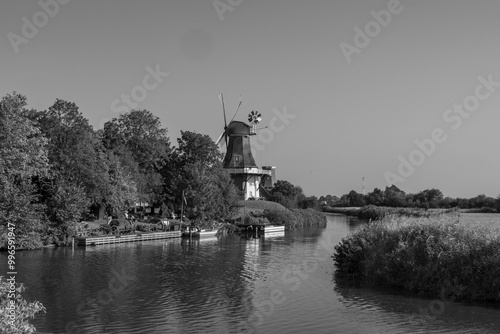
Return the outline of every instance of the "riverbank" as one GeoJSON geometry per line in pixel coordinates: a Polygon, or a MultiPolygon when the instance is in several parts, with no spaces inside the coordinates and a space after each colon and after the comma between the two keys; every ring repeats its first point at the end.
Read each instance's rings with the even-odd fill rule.
{"type": "MultiPolygon", "coordinates": [[[[268,201],[240,201],[239,204],[243,208],[244,224],[262,224],[283,225],[287,229],[316,226],[317,227],[326,227],[326,215],[322,212],[311,209],[294,209],[290,210],[277,203],[268,201]]],[[[240,215],[242,212],[240,208],[240,215]]]]}
{"type": "Polygon", "coordinates": [[[340,284],[398,288],[414,292],[422,295],[440,297],[444,299],[462,301],[484,301],[500,303],[500,229],[460,224],[455,215],[444,215],[420,218],[391,215],[379,220],[375,221],[342,240],[340,244],[335,247],[334,264],[336,268],[335,281],[340,284]]]}
{"type": "Polygon", "coordinates": [[[351,216],[355,216],[359,218],[376,220],[374,219],[380,219],[388,215],[398,215],[412,217],[429,217],[446,213],[457,213],[459,210],[454,208],[450,209],[430,209],[426,210],[421,208],[403,208],[387,207],[371,205],[360,207],[327,207],[323,208],[323,212],[334,213],[339,213],[351,216]]]}

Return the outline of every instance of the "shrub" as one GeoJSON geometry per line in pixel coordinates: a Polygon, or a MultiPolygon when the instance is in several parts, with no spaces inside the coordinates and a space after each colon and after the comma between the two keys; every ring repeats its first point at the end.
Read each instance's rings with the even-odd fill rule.
{"type": "MultiPolygon", "coordinates": [[[[35,249],[43,247],[43,244],[40,235],[40,233],[36,232],[26,232],[22,233],[16,233],[16,239],[15,237],[16,245],[16,250],[29,249],[35,249]]],[[[6,227],[0,227],[0,250],[6,250],[8,247],[8,231],[6,227]]]]}
{"type": "Polygon", "coordinates": [[[10,302],[13,300],[11,295],[11,285],[4,277],[0,276],[0,332],[3,333],[17,334],[34,333],[36,330],[34,326],[28,322],[28,318],[33,318],[38,312],[43,311],[45,312],[45,308],[39,301],[29,302],[22,298],[21,293],[25,290],[22,284],[17,286],[15,290],[15,306],[12,311],[10,302]]]}

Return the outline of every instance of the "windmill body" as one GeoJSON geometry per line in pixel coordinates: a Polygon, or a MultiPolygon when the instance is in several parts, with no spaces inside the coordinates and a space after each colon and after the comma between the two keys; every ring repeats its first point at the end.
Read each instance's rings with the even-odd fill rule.
{"type": "MultiPolygon", "coordinates": [[[[224,138],[226,145],[226,154],[223,162],[223,166],[230,174],[236,187],[242,192],[242,199],[246,200],[252,198],[268,197],[269,193],[263,187],[265,183],[269,185],[269,180],[272,180],[273,173],[270,169],[259,168],[256,163],[252,153],[251,144],[251,136],[256,134],[256,125],[261,119],[261,114],[253,110],[249,115],[249,121],[253,125],[249,125],[243,122],[231,120],[229,124],[225,126],[224,131],[219,138],[218,143],[224,138]]],[[[233,120],[239,108],[239,106],[233,117],[233,120]]],[[[224,99],[221,99],[222,104],[224,99]]],[[[225,118],[225,112],[223,108],[225,118]]]]}

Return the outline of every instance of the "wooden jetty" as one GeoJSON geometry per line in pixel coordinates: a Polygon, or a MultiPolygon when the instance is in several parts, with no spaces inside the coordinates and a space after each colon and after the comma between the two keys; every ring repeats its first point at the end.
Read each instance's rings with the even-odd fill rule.
{"type": "Polygon", "coordinates": [[[90,246],[108,244],[112,244],[130,242],[144,241],[164,239],[175,238],[181,238],[181,231],[169,231],[167,232],[153,232],[137,233],[125,235],[100,236],[82,237],[75,237],[75,243],[80,246],[90,246]]]}

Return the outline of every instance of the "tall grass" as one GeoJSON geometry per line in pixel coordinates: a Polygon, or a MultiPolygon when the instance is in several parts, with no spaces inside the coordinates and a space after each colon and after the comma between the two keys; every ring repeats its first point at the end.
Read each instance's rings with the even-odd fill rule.
{"type": "Polygon", "coordinates": [[[271,224],[280,225],[284,225],[286,229],[290,229],[313,226],[322,227],[326,227],[326,216],[321,212],[311,209],[295,209],[291,210],[265,210],[262,214],[271,224]]]}
{"type": "Polygon", "coordinates": [[[341,207],[332,207],[322,209],[326,212],[335,213],[339,213],[366,219],[370,219],[374,220],[383,218],[385,216],[394,214],[399,215],[417,217],[430,217],[434,215],[437,215],[448,212],[454,212],[458,209],[445,209],[427,210],[420,208],[410,208],[404,207],[400,208],[394,207],[388,207],[371,205],[367,205],[360,208],[356,207],[349,207],[345,208],[341,207]]]}
{"type": "Polygon", "coordinates": [[[367,226],[342,240],[340,244],[335,247],[334,262],[336,268],[335,279],[339,283],[402,288],[419,294],[466,301],[489,301],[500,302],[500,231],[489,228],[459,224],[456,216],[444,215],[421,218],[390,215],[367,226]]]}

